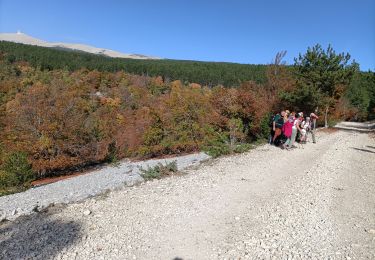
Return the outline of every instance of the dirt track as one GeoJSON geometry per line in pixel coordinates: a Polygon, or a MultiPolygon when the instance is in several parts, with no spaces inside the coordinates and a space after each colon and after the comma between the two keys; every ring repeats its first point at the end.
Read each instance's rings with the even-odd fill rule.
{"type": "Polygon", "coordinates": [[[306,259],[375,259],[375,139],[366,134],[339,131],[331,134],[319,133],[317,145],[309,143],[302,148],[285,151],[266,145],[244,154],[214,160],[196,169],[191,169],[186,176],[168,178],[113,192],[101,197],[89,199],[83,203],[51,208],[48,213],[43,213],[0,224],[0,256],[5,259],[33,258],[80,259],[241,259],[306,259]]]}

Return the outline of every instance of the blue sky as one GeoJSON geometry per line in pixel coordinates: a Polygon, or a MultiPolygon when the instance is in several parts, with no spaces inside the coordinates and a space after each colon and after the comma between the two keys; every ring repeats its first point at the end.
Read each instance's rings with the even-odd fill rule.
{"type": "Polygon", "coordinates": [[[312,1],[268,0],[226,0],[146,0],[122,1],[108,0],[104,1],[42,0],[25,1],[17,0],[0,0],[0,32],[14,32],[18,30],[35,37],[49,41],[78,42],[128,53],[137,53],[175,59],[181,59],[236,62],[258,64],[270,63],[277,52],[281,50],[287,50],[286,62],[291,64],[298,53],[305,52],[307,47],[319,43],[325,47],[330,43],[337,52],[349,52],[360,65],[362,70],[375,70],[375,0],[316,0],[312,1]]]}

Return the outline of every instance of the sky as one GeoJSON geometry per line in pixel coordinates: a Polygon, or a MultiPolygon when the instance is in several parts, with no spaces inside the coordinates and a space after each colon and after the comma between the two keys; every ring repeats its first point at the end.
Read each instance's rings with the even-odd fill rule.
{"type": "Polygon", "coordinates": [[[62,1],[52,0],[0,0],[0,33],[20,31],[34,37],[51,42],[59,42],[82,43],[127,53],[136,53],[174,59],[235,62],[254,64],[270,64],[278,51],[287,50],[285,61],[289,64],[293,64],[293,59],[300,53],[304,53],[308,47],[320,43],[325,49],[330,43],[337,52],[348,52],[360,65],[361,70],[375,70],[375,0],[316,0],[312,1],[302,0],[201,0],[108,0],[104,1],[90,0],[66,0],[62,1]]]}

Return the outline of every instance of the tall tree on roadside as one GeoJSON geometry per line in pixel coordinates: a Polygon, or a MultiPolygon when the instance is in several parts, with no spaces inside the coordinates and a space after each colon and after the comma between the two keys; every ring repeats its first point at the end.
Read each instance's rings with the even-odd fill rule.
{"type": "Polygon", "coordinates": [[[375,73],[370,71],[368,72],[359,72],[355,74],[349,86],[346,91],[345,96],[351,106],[357,110],[357,112],[351,120],[365,120],[369,119],[370,120],[375,118],[375,73]]]}
{"type": "Polygon", "coordinates": [[[328,116],[329,108],[335,105],[335,103],[341,96],[350,82],[352,77],[357,70],[358,72],[358,64],[354,61],[350,62],[351,56],[347,53],[342,53],[336,54],[330,44],[326,50],[325,50],[318,44],[310,48],[310,46],[305,54],[299,54],[299,58],[295,58],[295,62],[294,66],[298,85],[297,89],[302,90],[306,90],[299,93],[297,93],[303,96],[298,98],[304,98],[302,93],[306,93],[306,102],[317,106],[323,106],[325,110],[325,126],[328,127],[328,116]]]}
{"type": "Polygon", "coordinates": [[[269,64],[266,71],[267,83],[263,86],[267,90],[268,98],[268,103],[271,104],[271,109],[273,112],[278,111],[281,109],[284,109],[295,103],[283,100],[283,94],[292,92],[295,88],[296,83],[290,68],[286,66],[286,62],[283,60],[287,52],[288,51],[281,51],[276,54],[274,59],[271,64],[269,64]]]}

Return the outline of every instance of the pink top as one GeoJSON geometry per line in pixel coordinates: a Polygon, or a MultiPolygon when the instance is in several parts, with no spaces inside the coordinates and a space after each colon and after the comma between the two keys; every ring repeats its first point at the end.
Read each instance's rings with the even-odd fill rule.
{"type": "Polygon", "coordinates": [[[282,128],[282,130],[285,136],[288,138],[292,135],[292,131],[293,123],[292,123],[288,120],[289,121],[285,122],[282,128]]]}

